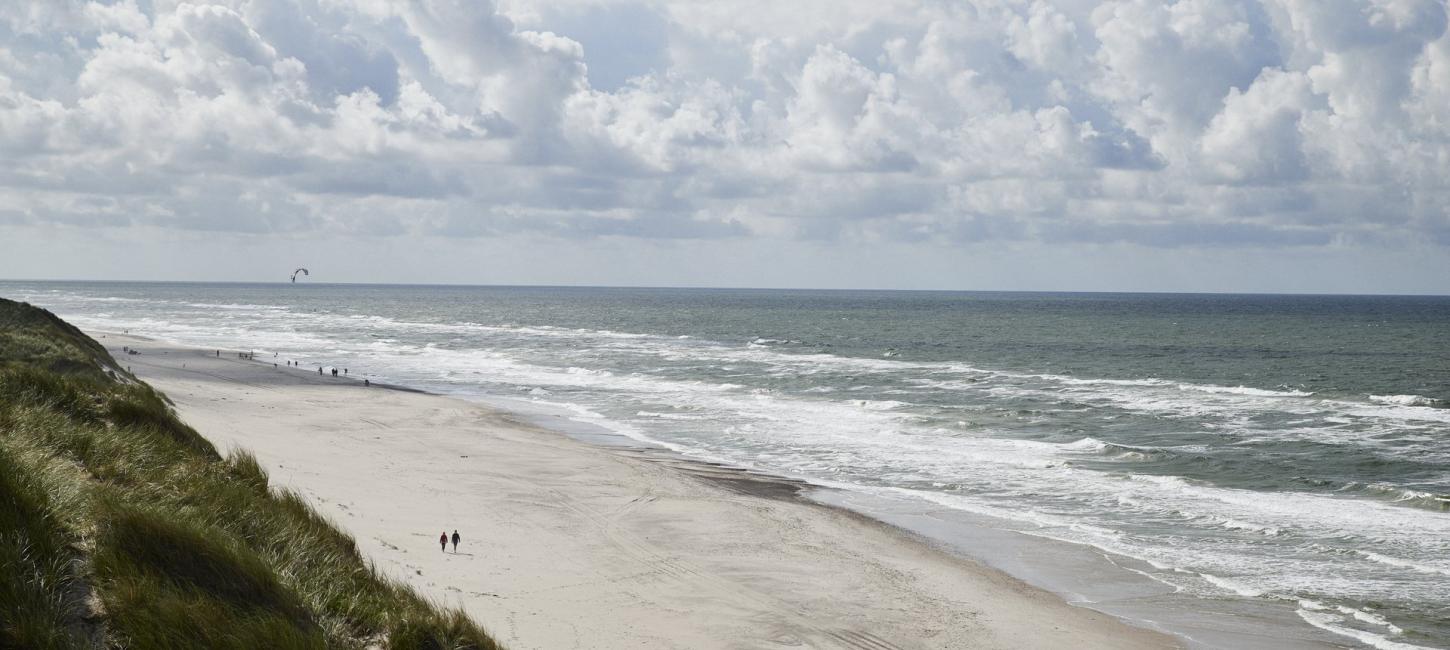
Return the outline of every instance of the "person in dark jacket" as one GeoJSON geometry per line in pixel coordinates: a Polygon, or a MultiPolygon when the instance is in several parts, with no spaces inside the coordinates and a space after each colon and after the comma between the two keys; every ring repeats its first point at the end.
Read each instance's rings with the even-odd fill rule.
{"type": "Polygon", "coordinates": [[[457,547],[461,539],[459,534],[456,529],[452,535],[451,540],[454,548],[454,552],[457,553],[457,547]]]}
{"type": "Polygon", "coordinates": [[[448,541],[448,537],[446,532],[440,534],[440,541],[441,551],[446,552],[447,548],[448,541]]]}

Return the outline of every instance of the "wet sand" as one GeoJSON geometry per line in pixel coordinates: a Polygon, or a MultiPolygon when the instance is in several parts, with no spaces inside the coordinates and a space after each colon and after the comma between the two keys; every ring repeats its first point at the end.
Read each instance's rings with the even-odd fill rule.
{"type": "Polygon", "coordinates": [[[1177,640],[1068,603],[1055,595],[939,549],[909,532],[799,497],[803,485],[647,450],[593,446],[468,401],[376,386],[261,360],[252,361],[110,333],[93,333],[123,365],[173,399],[182,417],[221,449],[246,448],[269,470],[274,486],[296,490],[357,539],[360,548],[379,569],[443,603],[464,609],[510,648],[1075,648],[1157,648],[1178,646],[1177,640]],[[438,535],[458,530],[463,540],[457,552],[439,552],[438,535]],[[121,353],[122,345],[140,349],[139,356],[121,353]]]}

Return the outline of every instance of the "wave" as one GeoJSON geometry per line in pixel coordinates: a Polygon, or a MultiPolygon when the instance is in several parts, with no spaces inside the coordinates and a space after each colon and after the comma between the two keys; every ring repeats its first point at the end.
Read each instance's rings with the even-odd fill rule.
{"type": "Polygon", "coordinates": [[[1264,589],[1253,587],[1236,580],[1231,579],[1200,572],[1198,575],[1209,583],[1238,595],[1248,597],[1258,597],[1264,595],[1265,591],[1264,589]]]}
{"type": "Polygon", "coordinates": [[[1450,511],[1450,495],[1412,489],[1381,483],[1362,484],[1357,482],[1349,482],[1339,490],[1355,490],[1379,499],[1386,499],[1397,504],[1435,511],[1450,511]]]}
{"type": "Polygon", "coordinates": [[[1109,449],[1111,444],[1091,437],[1085,437],[1073,442],[1064,444],[1061,447],[1066,450],[1077,451],[1087,451],[1094,452],[1103,451],[1109,449]]]}
{"type": "Polygon", "coordinates": [[[1416,395],[1371,395],[1370,400],[1377,403],[1383,404],[1405,406],[1432,407],[1439,407],[1443,406],[1442,400],[1416,395]]]}
{"type": "Polygon", "coordinates": [[[852,404],[863,409],[874,411],[890,411],[913,405],[905,402],[894,400],[872,400],[858,399],[856,400],[850,400],[852,404]]]}
{"type": "Polygon", "coordinates": [[[290,309],[289,307],[277,305],[247,304],[229,303],[183,303],[187,306],[208,309],[235,310],[246,310],[255,311],[259,310],[270,311],[286,311],[290,309]]]}
{"type": "Polygon", "coordinates": [[[1180,390],[1193,391],[1222,394],[1241,395],[1259,397],[1284,397],[1288,398],[1309,397],[1315,393],[1297,390],[1271,390],[1240,386],[1222,386],[1206,384],[1181,383],[1177,385],[1180,390]]]}
{"type": "Polygon", "coordinates": [[[155,302],[151,300],[132,298],[107,296],[105,297],[80,295],[80,294],[66,295],[66,299],[71,299],[86,302],[115,303],[136,303],[155,302]]]}
{"type": "Polygon", "coordinates": [[[1000,375],[1039,379],[1070,386],[1101,386],[1124,387],[1165,388],[1176,388],[1181,391],[1194,391],[1207,393],[1261,397],[1277,397],[1292,398],[1313,396],[1313,392],[1290,389],[1265,389],[1243,386],[1229,386],[1183,382],[1151,377],[1136,379],[1100,378],[1084,378],[1051,374],[1016,374],[1002,371],[1000,375]]]}
{"type": "Polygon", "coordinates": [[[1047,380],[1066,385],[1081,386],[1125,386],[1160,387],[1176,385],[1176,382],[1155,378],[1133,379],[1089,378],[1083,378],[1046,374],[1025,374],[1019,376],[1047,380]]]}
{"type": "Polygon", "coordinates": [[[782,339],[762,337],[758,337],[750,341],[748,345],[758,347],[763,347],[785,345],[802,345],[803,341],[791,339],[782,339]]]}
{"type": "Polygon", "coordinates": [[[1423,573],[1450,576],[1450,566],[1435,566],[1385,555],[1372,551],[1356,550],[1356,554],[1374,562],[1401,568],[1408,568],[1423,573]]]}
{"type": "Polygon", "coordinates": [[[1310,600],[1300,600],[1296,613],[1302,620],[1319,629],[1341,636],[1350,638],[1380,650],[1435,650],[1428,647],[1401,642],[1390,638],[1401,634],[1399,628],[1380,617],[1357,609],[1340,606],[1332,609],[1324,604],[1310,600]],[[1383,628],[1385,632],[1379,633],[1348,626],[1344,623],[1351,619],[1383,628]]]}
{"type": "Polygon", "coordinates": [[[1242,530],[1249,531],[1263,535],[1272,537],[1281,535],[1284,531],[1281,527],[1269,526],[1242,521],[1235,519],[1224,519],[1220,525],[1221,527],[1232,530],[1242,530]]]}
{"type": "Polygon", "coordinates": [[[711,420],[710,416],[706,415],[662,412],[637,411],[634,416],[667,420],[692,421],[711,420]]]}

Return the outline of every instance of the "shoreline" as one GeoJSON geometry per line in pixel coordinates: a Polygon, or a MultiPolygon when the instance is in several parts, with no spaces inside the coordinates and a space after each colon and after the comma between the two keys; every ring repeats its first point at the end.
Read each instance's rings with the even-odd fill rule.
{"type": "Polygon", "coordinates": [[[892,648],[933,647],[1177,647],[1181,640],[1090,609],[952,552],[920,533],[814,497],[824,487],[688,458],[667,450],[594,445],[489,406],[412,389],[319,376],[298,369],[205,354],[211,351],[98,330],[96,338],[128,362],[136,375],[171,397],[182,417],[221,448],[247,447],[270,469],[274,486],[298,490],[352,535],[376,566],[445,604],[463,608],[512,647],[790,647],[892,648]],[[436,555],[421,518],[426,511],[437,519],[459,521],[468,553],[436,555]],[[396,477],[414,485],[389,485],[385,494],[348,484],[347,476],[396,477]],[[561,466],[590,473],[582,483],[559,474],[561,466]],[[134,342],[144,349],[141,355],[121,355],[119,348],[134,342]],[[430,424],[424,430],[405,425],[410,418],[430,424]],[[440,488],[455,505],[429,496],[440,488]],[[495,586],[482,592],[467,588],[479,582],[495,586]]]}
{"type": "Polygon", "coordinates": [[[1107,614],[1132,626],[1167,634],[1189,648],[1232,648],[1236,650],[1310,650],[1353,647],[1344,638],[1305,623],[1295,612],[1296,607],[1286,601],[1191,595],[1150,575],[1160,569],[1143,560],[1028,530],[1020,522],[939,506],[910,497],[866,492],[860,486],[834,485],[805,477],[793,477],[691,455],[643,439],[607,430],[594,423],[571,420],[568,414],[536,412],[531,402],[510,398],[457,398],[518,416],[535,425],[596,446],[644,454],[649,461],[674,460],[687,469],[708,466],[770,482],[788,482],[795,486],[795,498],[866,520],[872,525],[886,525],[950,556],[1003,573],[1034,588],[1045,590],[1074,606],[1107,614]]]}

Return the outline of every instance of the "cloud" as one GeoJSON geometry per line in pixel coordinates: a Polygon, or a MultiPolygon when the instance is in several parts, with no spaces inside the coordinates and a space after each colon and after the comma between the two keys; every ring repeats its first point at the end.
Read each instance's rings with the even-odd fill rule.
{"type": "Polygon", "coordinates": [[[0,209],[10,227],[152,228],[249,233],[470,237],[523,232],[558,239],[802,241],[939,245],[993,241],[1101,245],[1305,248],[1447,241],[1450,219],[1450,24],[1445,0],[1210,0],[781,2],[362,0],[192,1],[18,0],[0,8],[0,209]]]}
{"type": "Polygon", "coordinates": [[[1223,181],[1235,183],[1272,184],[1307,180],[1310,172],[1304,149],[1300,120],[1305,112],[1314,108],[1315,100],[1307,76],[1270,68],[1264,70],[1245,92],[1232,88],[1223,102],[1223,110],[1212,119],[1202,138],[1204,161],[1212,174],[1223,181]]]}

